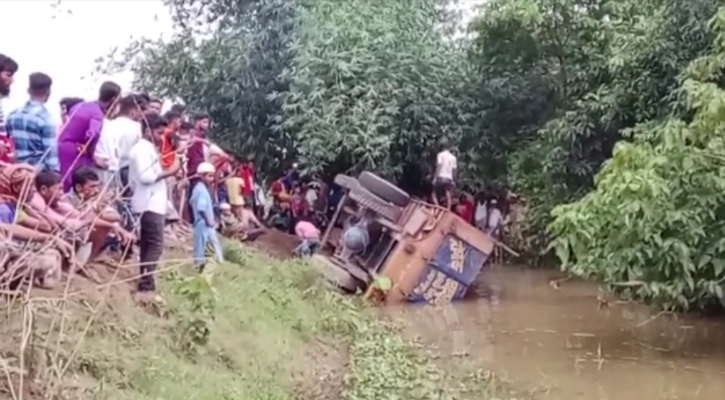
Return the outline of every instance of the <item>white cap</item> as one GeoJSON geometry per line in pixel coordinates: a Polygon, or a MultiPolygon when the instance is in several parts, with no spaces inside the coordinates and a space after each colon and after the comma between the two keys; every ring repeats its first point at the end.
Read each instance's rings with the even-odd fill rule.
{"type": "Polygon", "coordinates": [[[231,208],[230,204],[226,203],[222,203],[219,205],[219,209],[224,211],[231,210],[231,208]]]}
{"type": "Polygon", "coordinates": [[[198,167],[197,170],[197,174],[209,173],[213,173],[216,171],[215,170],[214,166],[210,163],[206,162],[202,162],[198,167]]]}

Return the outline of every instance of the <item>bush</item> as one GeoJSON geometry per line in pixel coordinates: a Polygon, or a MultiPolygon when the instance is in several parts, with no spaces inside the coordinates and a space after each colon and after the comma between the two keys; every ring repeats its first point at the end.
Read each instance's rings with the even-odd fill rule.
{"type": "Polygon", "coordinates": [[[596,189],[579,202],[558,207],[554,211],[555,220],[549,230],[556,238],[553,244],[565,270],[578,275],[603,281],[627,295],[655,303],[669,309],[705,309],[722,307],[725,275],[725,147],[722,134],[725,130],[725,92],[722,87],[725,64],[725,7],[710,23],[719,33],[713,53],[692,62],[679,92],[692,112],[691,119],[671,119],[641,125],[631,133],[634,143],[618,143],[611,160],[607,161],[597,178],[596,189]]]}

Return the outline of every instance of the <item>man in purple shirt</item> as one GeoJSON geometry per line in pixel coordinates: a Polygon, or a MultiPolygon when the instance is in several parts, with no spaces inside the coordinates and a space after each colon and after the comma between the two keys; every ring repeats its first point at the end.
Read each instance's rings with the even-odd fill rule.
{"type": "Polygon", "coordinates": [[[104,82],[101,86],[98,101],[83,102],[73,107],[69,112],[67,120],[58,137],[58,153],[60,164],[60,171],[63,178],[63,187],[65,193],[71,189],[71,178],[74,171],[80,167],[93,166],[93,156],[103,123],[104,118],[116,101],[121,92],[120,86],[113,82],[104,82]]]}

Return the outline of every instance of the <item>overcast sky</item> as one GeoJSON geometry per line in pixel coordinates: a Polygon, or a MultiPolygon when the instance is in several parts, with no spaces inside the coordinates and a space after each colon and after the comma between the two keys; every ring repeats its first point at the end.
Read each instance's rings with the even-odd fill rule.
{"type": "MultiPolygon", "coordinates": [[[[95,66],[95,59],[106,54],[115,46],[122,47],[130,42],[132,37],[156,37],[169,35],[172,29],[169,12],[159,0],[57,0],[0,0],[0,39],[0,52],[13,58],[20,64],[11,95],[4,105],[6,113],[23,104],[26,99],[27,77],[31,72],[45,72],[54,79],[49,109],[59,119],[58,101],[64,97],[71,96],[94,99],[101,82],[110,79],[120,84],[125,91],[130,89],[132,75],[128,73],[111,76],[92,76],[95,66]]],[[[453,0],[458,8],[469,9],[480,3],[484,0],[453,0]]]]}
{"type": "Polygon", "coordinates": [[[111,76],[90,76],[95,67],[94,60],[98,57],[107,54],[112,47],[129,43],[131,37],[156,37],[171,32],[169,13],[160,0],[63,0],[56,6],[59,0],[0,0],[0,39],[0,52],[14,58],[20,66],[12,87],[10,97],[4,105],[6,113],[22,104],[27,98],[26,92],[28,75],[33,72],[45,72],[54,80],[49,110],[59,119],[58,101],[63,97],[74,96],[89,99],[95,98],[101,82],[110,78],[120,84],[124,90],[130,89],[132,75],[128,73],[111,76]]]}

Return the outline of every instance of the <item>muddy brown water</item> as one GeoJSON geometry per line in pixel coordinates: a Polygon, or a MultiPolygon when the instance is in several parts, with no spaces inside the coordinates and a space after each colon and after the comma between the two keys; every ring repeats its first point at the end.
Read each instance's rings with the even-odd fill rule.
{"type": "Polygon", "coordinates": [[[403,325],[406,336],[425,344],[444,367],[490,370],[503,377],[517,390],[534,392],[536,399],[555,400],[621,400],[722,399],[725,394],[725,319],[661,314],[640,305],[628,303],[613,303],[601,309],[597,306],[598,286],[589,283],[574,281],[562,282],[557,289],[550,284],[550,280],[560,278],[555,271],[528,270],[510,267],[492,267],[479,276],[479,290],[483,295],[478,298],[441,307],[423,306],[403,306],[386,308],[384,312],[403,325]]]}

